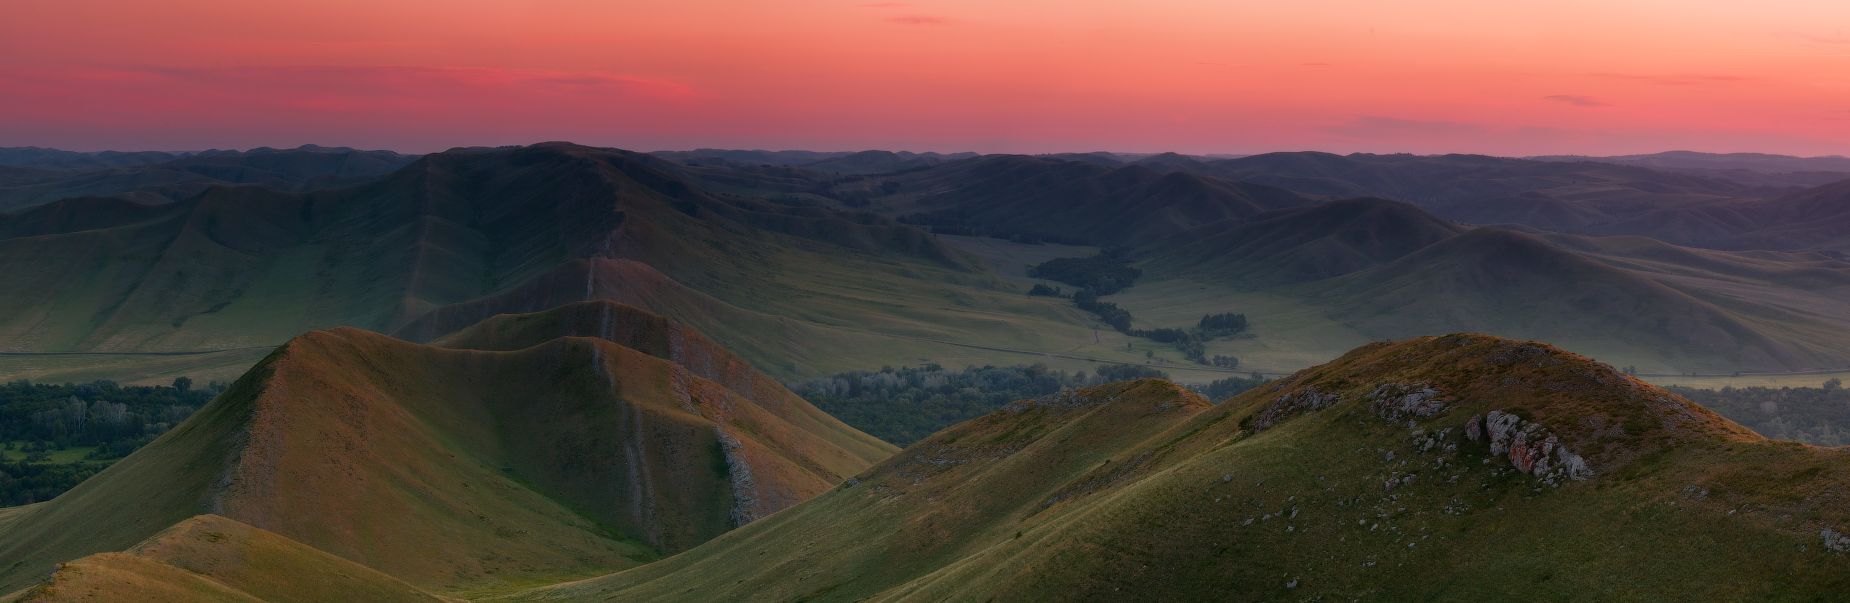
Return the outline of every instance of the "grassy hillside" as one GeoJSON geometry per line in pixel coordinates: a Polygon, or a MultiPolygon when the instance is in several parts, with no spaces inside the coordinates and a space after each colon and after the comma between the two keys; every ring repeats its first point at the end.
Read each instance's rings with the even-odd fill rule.
{"type": "Polygon", "coordinates": [[[1015,406],[938,433],[831,493],[678,556],[611,576],[535,589],[516,599],[618,598],[648,600],[952,600],[1084,599],[1266,599],[1523,600],[1642,599],[1815,599],[1850,586],[1842,542],[1825,536],[1845,530],[1850,458],[1840,451],[1769,441],[1691,403],[1577,355],[1530,342],[1459,335],[1368,345],[1330,363],[1214,406],[1160,381],[1116,384],[1015,406]]]}
{"type": "MultiPolygon", "coordinates": [[[[560,337],[512,351],[426,347],[351,328],[306,334],[280,349],[183,425],[55,500],[20,513],[0,540],[0,592],[24,586],[58,562],[128,547],[194,514],[216,513],[436,591],[496,589],[629,566],[690,546],[821,492],[892,449],[829,418],[718,351],[701,351],[703,340],[670,332],[630,331],[637,341],[689,342],[676,357],[697,371],[596,337],[560,337]],[[738,391],[698,375],[699,370],[754,388],[738,391]],[[137,501],[133,513],[121,513],[123,501],[137,501]]],[[[510,348],[489,337],[474,340],[486,348],[510,348]]],[[[669,328],[657,319],[644,319],[654,329],[669,328]]]]}
{"type": "Polygon", "coordinates": [[[268,601],[272,603],[334,601],[422,602],[434,603],[445,600],[380,572],[249,525],[215,515],[202,515],[187,519],[122,553],[101,553],[65,563],[47,581],[24,592],[18,600],[28,602],[99,601],[124,600],[149,601],[268,601]]]}

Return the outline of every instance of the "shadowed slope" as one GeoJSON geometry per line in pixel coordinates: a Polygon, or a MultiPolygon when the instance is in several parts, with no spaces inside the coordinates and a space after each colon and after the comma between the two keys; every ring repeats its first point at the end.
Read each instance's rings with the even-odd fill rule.
{"type": "Polygon", "coordinates": [[[1809,599],[1850,586],[1845,555],[1820,545],[1820,531],[1845,528],[1850,459],[1841,451],[1770,442],[1689,402],[1582,357],[1538,344],[1471,334],[1368,345],[1330,363],[1205,409],[1185,393],[1153,381],[1111,385],[1018,406],[945,430],[831,493],[668,560],[606,577],[538,589],[516,597],[527,600],[610,598],[645,600],[920,600],[1123,599],[1127,593],[1153,600],[1309,598],[1423,600],[1638,598],[1809,599]],[[1010,470],[1026,464],[1044,469],[1030,474],[1010,470]]]}

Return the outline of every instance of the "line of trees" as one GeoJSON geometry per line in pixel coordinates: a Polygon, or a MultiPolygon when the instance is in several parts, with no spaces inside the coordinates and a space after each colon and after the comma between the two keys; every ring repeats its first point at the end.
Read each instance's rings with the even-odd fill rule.
{"type": "Polygon", "coordinates": [[[1120,248],[1110,248],[1095,256],[1080,258],[1059,258],[1047,261],[1030,268],[1029,275],[1036,278],[1042,278],[1059,282],[1091,291],[1096,296],[1109,295],[1130,287],[1143,272],[1139,269],[1128,264],[1127,252],[1120,248]]]}
{"type": "Polygon", "coordinates": [[[168,386],[122,386],[108,380],[79,384],[44,384],[21,380],[0,384],[0,448],[10,460],[0,463],[0,505],[14,505],[49,500],[103,468],[113,460],[126,456],[181,422],[223,390],[225,385],[217,382],[196,389],[192,380],[181,376],[168,386]],[[51,463],[52,453],[73,448],[92,448],[79,463],[51,463]]]}
{"type": "Polygon", "coordinates": [[[1793,440],[1824,446],[1850,445],[1850,390],[1844,389],[1841,379],[1830,379],[1819,387],[1759,387],[1708,389],[1672,387],[1668,389],[1744,425],[1769,438],[1793,440]]]}

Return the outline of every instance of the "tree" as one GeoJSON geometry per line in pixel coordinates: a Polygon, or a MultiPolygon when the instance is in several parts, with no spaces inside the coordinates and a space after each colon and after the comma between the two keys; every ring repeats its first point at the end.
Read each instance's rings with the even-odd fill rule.
{"type": "Polygon", "coordinates": [[[184,394],[190,391],[193,384],[193,380],[186,376],[182,376],[174,379],[171,386],[180,394],[184,394]]]}
{"type": "Polygon", "coordinates": [[[1822,387],[1825,391],[1830,392],[1836,391],[1842,389],[1843,381],[1838,378],[1832,378],[1823,383],[1822,387]]]}
{"type": "Polygon", "coordinates": [[[1045,284],[1036,283],[1029,291],[1028,295],[1032,296],[1051,297],[1063,297],[1063,291],[1058,287],[1051,287],[1045,284]]]}

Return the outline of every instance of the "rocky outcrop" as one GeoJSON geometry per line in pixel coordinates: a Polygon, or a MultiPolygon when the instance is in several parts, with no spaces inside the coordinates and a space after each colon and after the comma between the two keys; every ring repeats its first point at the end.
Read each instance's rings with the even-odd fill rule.
{"type": "Polygon", "coordinates": [[[743,445],[738,439],[721,428],[715,427],[716,434],[726,466],[734,502],[730,515],[733,526],[739,527],[758,519],[757,510],[756,485],[751,468],[741,452],[743,445]]]}
{"type": "Polygon", "coordinates": [[[1492,454],[1505,456],[1517,470],[1552,484],[1559,484],[1562,479],[1583,480],[1593,476],[1593,471],[1584,458],[1568,449],[1555,434],[1539,423],[1524,420],[1512,413],[1493,410],[1484,415],[1471,417],[1465,425],[1465,436],[1472,441],[1487,441],[1492,454]]]}
{"type": "Polygon", "coordinates": [[[1254,415],[1250,420],[1249,428],[1254,432],[1263,431],[1285,420],[1303,413],[1330,407],[1340,402],[1340,396],[1332,393],[1325,393],[1311,386],[1295,393],[1281,396],[1254,415]]]}
{"type": "Polygon", "coordinates": [[[1390,383],[1381,385],[1369,393],[1366,397],[1374,413],[1383,418],[1394,421],[1424,419],[1432,418],[1448,409],[1448,401],[1442,392],[1429,385],[1421,385],[1390,383]]]}

